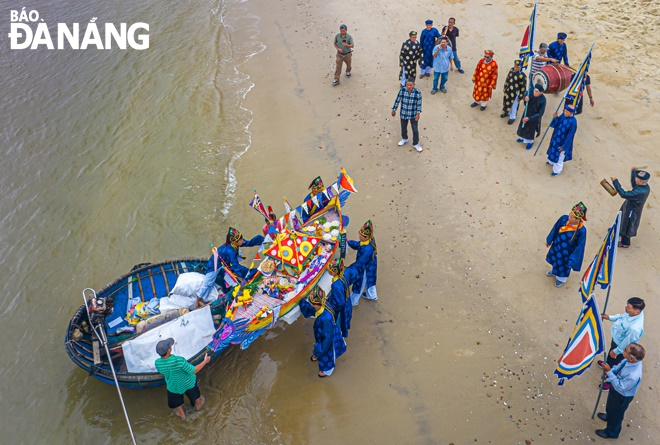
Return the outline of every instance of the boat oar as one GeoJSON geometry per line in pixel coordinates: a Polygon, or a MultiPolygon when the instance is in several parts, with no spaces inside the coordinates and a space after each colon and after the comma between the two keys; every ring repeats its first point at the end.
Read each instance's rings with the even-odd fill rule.
{"type": "Polygon", "coordinates": [[[84,291],[91,290],[93,294],[93,298],[96,298],[96,292],[92,289],[87,289],[83,290],[83,298],[88,317],[89,323],[92,329],[96,335],[102,342],[107,355],[115,384],[127,423],[133,444],[137,445],[137,443],[132,428],[131,424],[119,385],[111,355],[108,347],[108,343],[104,328],[100,325],[98,326],[99,330],[98,332],[92,323],[91,314],[89,313],[88,302],[84,291]]]}
{"type": "MultiPolygon", "coordinates": [[[[534,153],[535,157],[541,145],[549,130],[552,123],[552,120],[544,132],[543,136],[539,142],[534,153]]],[[[564,102],[565,98],[562,98],[557,108],[555,113],[558,113],[564,102]]]]}

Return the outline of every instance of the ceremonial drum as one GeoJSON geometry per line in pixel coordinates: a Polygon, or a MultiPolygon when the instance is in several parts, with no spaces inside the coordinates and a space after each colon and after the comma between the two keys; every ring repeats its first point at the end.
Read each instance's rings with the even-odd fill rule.
{"type": "Polygon", "coordinates": [[[532,82],[534,85],[539,84],[543,86],[545,90],[544,93],[557,93],[562,91],[569,86],[573,71],[564,65],[558,64],[560,65],[547,65],[542,67],[533,75],[532,82]]]}

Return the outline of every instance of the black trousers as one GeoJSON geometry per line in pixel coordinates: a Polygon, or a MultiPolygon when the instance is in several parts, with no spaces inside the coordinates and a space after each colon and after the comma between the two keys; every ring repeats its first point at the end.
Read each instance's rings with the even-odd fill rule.
{"type": "Polygon", "coordinates": [[[626,411],[634,396],[624,396],[619,393],[612,387],[609,392],[606,404],[607,426],[605,431],[611,438],[618,438],[622,428],[622,423],[626,411]]]}
{"type": "Polygon", "coordinates": [[[621,240],[621,244],[626,246],[630,246],[631,242],[631,237],[626,236],[622,235],[620,235],[621,240]]]}
{"type": "Polygon", "coordinates": [[[413,134],[413,145],[417,145],[419,142],[418,121],[414,119],[400,119],[401,123],[401,131],[402,139],[408,139],[408,132],[407,130],[408,122],[410,122],[413,134]]]}
{"type": "Polygon", "coordinates": [[[606,363],[612,367],[613,367],[621,362],[624,358],[622,354],[618,354],[616,358],[613,358],[608,354],[618,346],[612,339],[610,349],[608,352],[606,363]]]}

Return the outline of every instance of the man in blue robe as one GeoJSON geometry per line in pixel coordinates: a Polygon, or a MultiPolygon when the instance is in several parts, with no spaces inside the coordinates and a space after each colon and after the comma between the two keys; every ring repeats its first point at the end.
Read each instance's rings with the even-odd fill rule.
{"type": "Polygon", "coordinates": [[[358,281],[353,285],[351,297],[352,306],[357,306],[361,296],[374,301],[378,299],[376,288],[377,274],[377,250],[375,238],[373,235],[373,226],[371,220],[368,220],[359,231],[359,241],[349,240],[347,245],[357,251],[355,264],[357,268],[359,275],[358,281]]]}
{"type": "Polygon", "coordinates": [[[301,216],[304,223],[314,214],[325,207],[329,202],[330,200],[324,192],[325,188],[324,184],[320,176],[317,176],[312,182],[308,188],[312,191],[309,194],[305,196],[304,201],[307,205],[307,210],[303,210],[301,216]],[[318,205],[312,201],[312,197],[317,201],[318,205]]]}
{"type": "Polygon", "coordinates": [[[566,104],[562,115],[558,116],[557,113],[553,113],[553,119],[550,126],[554,129],[550,143],[546,153],[548,157],[546,164],[553,167],[552,177],[556,177],[562,173],[564,162],[572,160],[573,142],[577,127],[577,121],[574,115],[574,106],[566,104]]]}
{"type": "Polygon", "coordinates": [[[557,41],[550,43],[547,53],[547,57],[558,60],[560,64],[563,61],[566,66],[569,66],[567,51],[567,47],[565,41],[567,37],[567,33],[560,32],[557,36],[557,41]]]}
{"type": "Polygon", "coordinates": [[[433,62],[434,58],[432,54],[435,46],[436,46],[436,41],[441,35],[437,28],[433,27],[433,20],[426,20],[425,22],[426,28],[420,32],[420,43],[424,56],[421,62],[420,71],[420,79],[424,77],[430,77],[433,72],[433,62]]]}
{"type": "Polygon", "coordinates": [[[319,371],[318,375],[321,379],[329,376],[334,372],[335,366],[335,360],[346,351],[346,344],[340,330],[339,326],[337,326],[335,313],[326,303],[325,292],[317,286],[310,292],[309,301],[305,299],[301,300],[299,305],[301,312],[306,318],[315,317],[314,326],[314,333],[315,341],[313,349],[313,353],[309,360],[314,362],[318,362],[319,371]]]}
{"type": "Polygon", "coordinates": [[[555,287],[561,287],[566,281],[570,274],[571,270],[580,271],[583,260],[587,234],[586,228],[583,222],[587,220],[586,216],[587,208],[581,201],[573,207],[569,215],[563,215],[559,218],[546,238],[546,247],[550,248],[545,260],[552,265],[552,269],[546,273],[547,276],[556,278],[555,283],[555,287]]]}
{"type": "Polygon", "coordinates": [[[350,295],[350,286],[359,280],[360,277],[357,265],[353,264],[347,268],[344,268],[343,260],[338,258],[332,261],[327,270],[333,277],[331,288],[328,298],[328,303],[337,316],[338,323],[344,338],[348,338],[348,333],[352,316],[352,304],[348,304],[350,295]]]}
{"type": "MultiPolygon", "coordinates": [[[[218,254],[224,263],[223,265],[227,268],[239,279],[243,279],[248,280],[257,272],[257,268],[249,269],[240,263],[241,259],[246,259],[241,254],[241,247],[247,247],[260,246],[264,241],[263,235],[258,235],[250,240],[246,241],[241,233],[231,226],[227,232],[227,238],[224,244],[218,248],[218,254]]],[[[230,290],[224,279],[219,283],[225,293],[230,290]]],[[[209,265],[213,264],[214,259],[212,255],[209,261],[209,265]]]]}

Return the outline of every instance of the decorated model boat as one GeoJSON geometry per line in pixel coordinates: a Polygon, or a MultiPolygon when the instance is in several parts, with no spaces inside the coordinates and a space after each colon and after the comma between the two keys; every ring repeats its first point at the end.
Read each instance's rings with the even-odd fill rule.
{"type": "Polygon", "coordinates": [[[323,209],[312,215],[298,230],[286,228],[277,231],[257,257],[260,262],[256,275],[245,285],[235,287],[232,296],[232,301],[227,311],[221,328],[216,335],[211,349],[215,351],[224,349],[230,344],[241,344],[241,348],[245,349],[259,336],[281,318],[291,323],[298,315],[297,305],[317,284],[329,293],[332,278],[324,274],[330,261],[338,250],[345,249],[344,225],[346,218],[342,217],[339,196],[335,196],[323,209]]]}
{"type": "MultiPolygon", "coordinates": [[[[231,344],[240,344],[244,350],[260,335],[279,320],[293,322],[297,316],[297,304],[317,285],[329,290],[331,279],[324,272],[338,250],[345,252],[344,228],[348,220],[341,212],[341,206],[349,195],[356,192],[351,179],[343,169],[338,180],[319,195],[310,197],[295,209],[288,208],[281,219],[269,221],[266,237],[251,267],[257,265],[255,274],[247,281],[237,282],[226,294],[218,284],[212,288],[212,303],[196,309],[196,292],[204,278],[208,262],[206,258],[185,258],[158,263],[141,263],[97,292],[88,288],[83,291],[84,303],[69,322],[64,341],[67,353],[75,363],[100,381],[122,387],[140,389],[164,384],[164,377],[155,370],[156,351],[155,346],[161,339],[174,338],[176,342],[172,351],[196,366],[208,352],[213,362],[231,344]]],[[[251,205],[255,208],[262,207],[257,194],[251,205]]]]}

